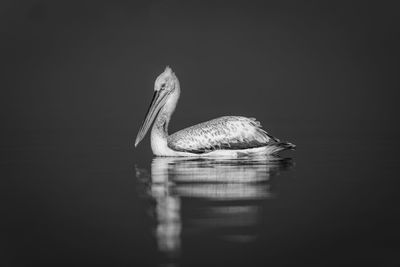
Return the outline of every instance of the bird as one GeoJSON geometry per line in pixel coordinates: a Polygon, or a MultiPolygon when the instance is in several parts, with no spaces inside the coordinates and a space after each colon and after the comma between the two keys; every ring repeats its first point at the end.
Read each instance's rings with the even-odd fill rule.
{"type": "Polygon", "coordinates": [[[260,155],[272,155],[284,150],[293,150],[297,146],[288,142],[282,142],[277,138],[266,132],[255,118],[251,118],[240,116],[225,116],[210,120],[181,130],[171,135],[168,134],[168,128],[171,117],[175,110],[179,99],[181,90],[179,81],[176,75],[170,67],[166,66],[165,70],[156,78],[154,85],[154,91],[153,98],[138,132],[135,142],[135,148],[142,140],[153,123],[150,138],[152,151],[155,156],[178,157],[228,157],[236,158],[245,156],[260,155]]]}

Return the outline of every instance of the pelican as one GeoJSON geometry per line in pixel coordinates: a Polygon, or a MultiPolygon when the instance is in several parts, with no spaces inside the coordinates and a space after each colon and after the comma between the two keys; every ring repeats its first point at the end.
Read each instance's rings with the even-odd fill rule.
{"type": "Polygon", "coordinates": [[[144,120],[140,128],[135,141],[135,148],[145,136],[154,121],[151,133],[151,146],[153,154],[157,156],[210,157],[219,156],[232,157],[234,158],[249,155],[271,155],[283,150],[294,149],[295,145],[288,142],[283,142],[269,134],[261,128],[261,124],[256,119],[239,116],[224,116],[189,127],[179,131],[171,135],[168,135],[168,128],[171,117],[176,107],[180,94],[180,84],[178,78],[169,66],[156,78],[154,86],[154,95],[144,120]]]}

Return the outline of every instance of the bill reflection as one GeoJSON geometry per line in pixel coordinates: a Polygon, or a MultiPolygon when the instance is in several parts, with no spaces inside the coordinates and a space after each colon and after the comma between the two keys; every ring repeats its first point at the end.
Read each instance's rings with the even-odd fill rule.
{"type": "Polygon", "coordinates": [[[159,251],[170,259],[177,259],[183,250],[182,239],[212,232],[219,238],[231,242],[250,242],[257,238],[257,228],[262,210],[262,203],[268,199],[277,196],[271,188],[271,181],[279,172],[288,168],[292,165],[292,160],[268,156],[238,159],[198,159],[158,157],[154,158],[151,165],[151,175],[145,175],[143,171],[137,171],[138,178],[145,185],[147,196],[155,201],[155,205],[150,207],[156,221],[155,234],[159,251]]]}

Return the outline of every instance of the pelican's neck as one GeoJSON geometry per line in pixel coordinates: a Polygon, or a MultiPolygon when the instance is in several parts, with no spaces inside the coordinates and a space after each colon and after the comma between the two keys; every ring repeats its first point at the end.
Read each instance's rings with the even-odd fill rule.
{"type": "Polygon", "coordinates": [[[178,101],[180,95],[179,84],[178,87],[172,92],[163,108],[160,111],[155,120],[151,133],[151,144],[152,150],[155,155],[164,155],[165,149],[167,149],[167,145],[168,129],[170,119],[174,111],[178,101]]]}

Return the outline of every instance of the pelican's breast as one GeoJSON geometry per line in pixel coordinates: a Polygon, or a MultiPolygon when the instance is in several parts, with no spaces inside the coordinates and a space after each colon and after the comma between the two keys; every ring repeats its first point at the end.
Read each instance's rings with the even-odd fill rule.
{"type": "Polygon", "coordinates": [[[253,118],[249,118],[237,116],[225,116],[186,128],[171,135],[167,138],[168,147],[176,151],[196,153],[204,153],[219,149],[240,149],[253,148],[267,145],[277,143],[279,140],[267,134],[261,127],[260,123],[253,118]]]}

